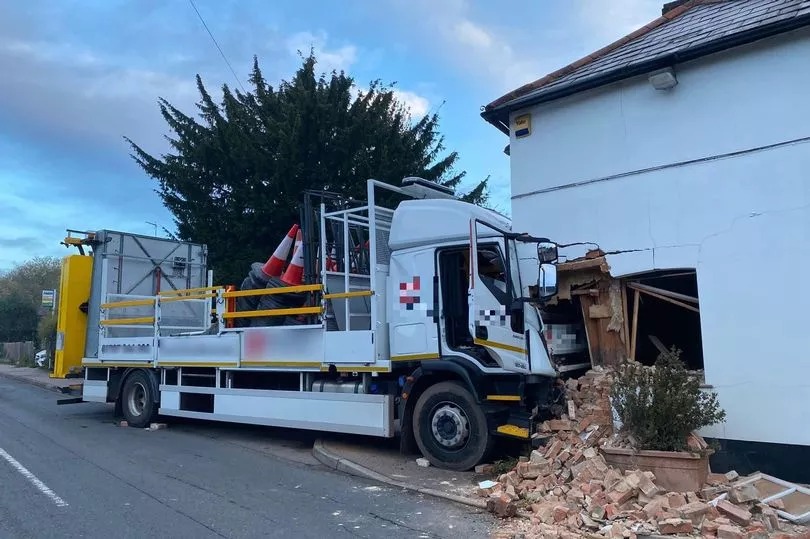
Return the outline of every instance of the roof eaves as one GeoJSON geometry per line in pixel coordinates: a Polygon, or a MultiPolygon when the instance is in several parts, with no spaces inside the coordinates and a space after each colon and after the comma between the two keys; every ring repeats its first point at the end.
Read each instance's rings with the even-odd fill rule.
{"type": "Polygon", "coordinates": [[[645,34],[680,15],[695,5],[703,2],[706,0],[690,0],[629,34],[590,54],[539,79],[524,85],[506,94],[486,105],[486,109],[493,109],[527,93],[543,86],[609,53],[631,41],[645,34]]]}
{"type": "Polygon", "coordinates": [[[596,52],[539,80],[524,86],[500,98],[483,108],[481,115],[484,119],[509,136],[508,115],[511,110],[537,103],[550,101],[676,64],[694,59],[805,26],[810,25],[810,10],[803,8],[794,18],[782,20],[772,24],[754,27],[746,31],[732,34],[692,48],[661,56],[647,61],[587,77],[544,93],[542,87],[587,63],[586,58],[595,59],[663,24],[660,19],[671,20],[699,3],[713,3],[724,0],[693,0],[674,9],[664,17],[660,18],[596,52]],[[579,67],[572,67],[579,63],[579,67]]]}

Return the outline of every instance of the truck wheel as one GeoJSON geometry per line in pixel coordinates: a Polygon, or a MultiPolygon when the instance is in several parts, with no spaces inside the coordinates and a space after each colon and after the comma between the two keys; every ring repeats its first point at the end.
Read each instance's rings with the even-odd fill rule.
{"type": "Polygon", "coordinates": [[[485,415],[468,390],[459,382],[442,382],[428,388],[420,397],[415,405],[412,422],[415,440],[421,452],[434,466],[457,471],[464,471],[473,467],[487,457],[494,443],[494,438],[489,434],[485,415]]]}
{"type": "Polygon", "coordinates": [[[149,374],[144,371],[139,370],[127,377],[121,395],[121,406],[124,417],[130,426],[138,428],[147,427],[154,418],[156,414],[156,405],[154,398],[151,380],[149,380],[149,374]]]}

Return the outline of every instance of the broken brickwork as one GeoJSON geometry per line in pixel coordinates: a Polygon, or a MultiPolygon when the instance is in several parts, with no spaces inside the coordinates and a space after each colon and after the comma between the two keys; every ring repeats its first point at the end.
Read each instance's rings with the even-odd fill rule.
{"type": "MultiPolygon", "coordinates": [[[[494,487],[479,490],[479,495],[487,498],[488,509],[500,517],[525,516],[497,533],[497,537],[548,538],[602,537],[625,538],[656,536],[742,538],[810,537],[806,529],[779,518],[776,511],[779,504],[767,505],[758,501],[759,493],[735,473],[710,475],[706,485],[698,492],[669,492],[657,485],[655,475],[651,471],[628,470],[623,473],[609,466],[600,452],[602,445],[613,439],[610,402],[611,372],[597,367],[578,379],[566,381],[566,412],[558,418],[540,424],[534,438],[541,438],[542,445],[520,461],[514,469],[498,477],[494,487]]],[[[690,446],[695,449],[707,447],[701,437],[694,435],[690,439],[690,446]]]]}

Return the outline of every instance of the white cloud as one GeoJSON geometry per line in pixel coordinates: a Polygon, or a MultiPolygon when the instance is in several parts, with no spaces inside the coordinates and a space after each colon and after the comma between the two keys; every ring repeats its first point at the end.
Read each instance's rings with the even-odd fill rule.
{"type": "Polygon", "coordinates": [[[465,76],[485,81],[492,95],[512,90],[524,84],[538,79],[578,58],[598,49],[646,24],[660,15],[662,0],[562,0],[543,2],[529,10],[534,13],[525,20],[513,11],[475,5],[468,0],[390,0],[398,9],[398,17],[420,22],[416,26],[425,46],[443,56],[450,66],[465,76]]]}
{"type": "Polygon", "coordinates": [[[173,96],[175,100],[189,101],[195,98],[197,94],[195,82],[190,79],[182,79],[157,71],[127,68],[121,69],[101,75],[88,81],[82,92],[86,97],[93,97],[120,98],[149,96],[151,102],[158,96],[173,96]]]}
{"type": "Polygon", "coordinates": [[[537,78],[544,68],[544,61],[551,58],[535,50],[516,50],[510,42],[509,34],[501,29],[475,21],[467,0],[449,0],[438,2],[427,0],[393,0],[402,10],[401,16],[420,20],[420,31],[425,35],[425,42],[435,53],[443,56],[458,70],[486,81],[495,92],[507,91],[537,78]]]}
{"type": "Polygon", "coordinates": [[[665,0],[612,0],[608,2],[601,0],[578,0],[577,4],[579,18],[583,23],[588,31],[599,41],[603,41],[602,46],[606,45],[622,37],[647,24],[661,15],[661,8],[665,0]]]}
{"type": "Polygon", "coordinates": [[[394,89],[393,93],[398,102],[405,104],[403,105],[410,110],[411,118],[418,119],[424,116],[430,110],[430,103],[428,99],[414,92],[405,90],[394,89]]]}
{"type": "MultiPolygon", "coordinates": [[[[397,101],[405,106],[408,110],[412,120],[418,120],[430,111],[430,103],[429,99],[412,91],[394,88],[391,91],[397,101]]],[[[361,90],[364,94],[368,92],[368,87],[361,88],[354,83],[349,90],[352,101],[359,97],[361,90]]]]}
{"type": "Polygon", "coordinates": [[[126,67],[120,58],[104,54],[64,42],[9,40],[0,42],[0,66],[6,74],[0,89],[0,99],[4,104],[4,111],[27,120],[19,122],[29,136],[77,141],[82,139],[98,148],[112,146],[121,151],[121,135],[126,134],[145,144],[149,150],[166,148],[160,134],[166,129],[155,102],[159,95],[186,110],[191,109],[197,92],[194,81],[190,76],[181,78],[161,71],[126,67]]]}
{"type": "Polygon", "coordinates": [[[492,46],[493,42],[493,37],[485,30],[471,21],[463,19],[453,27],[453,31],[457,39],[461,42],[477,48],[488,48],[492,46]]]}
{"type": "Polygon", "coordinates": [[[291,54],[296,55],[300,52],[306,56],[309,52],[310,48],[314,49],[315,54],[321,69],[328,72],[333,71],[348,70],[357,60],[357,47],[353,45],[349,44],[336,48],[328,48],[327,43],[328,35],[322,31],[316,35],[310,32],[299,32],[289,37],[286,42],[288,49],[291,54]]]}

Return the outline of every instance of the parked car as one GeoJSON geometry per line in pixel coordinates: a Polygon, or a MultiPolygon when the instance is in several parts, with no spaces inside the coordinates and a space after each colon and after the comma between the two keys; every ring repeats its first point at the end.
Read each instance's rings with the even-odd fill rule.
{"type": "Polygon", "coordinates": [[[47,362],[47,351],[45,350],[41,350],[35,354],[35,361],[37,366],[42,367],[46,366],[47,362]]]}

